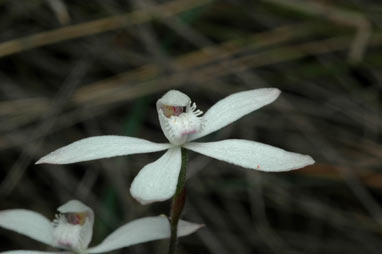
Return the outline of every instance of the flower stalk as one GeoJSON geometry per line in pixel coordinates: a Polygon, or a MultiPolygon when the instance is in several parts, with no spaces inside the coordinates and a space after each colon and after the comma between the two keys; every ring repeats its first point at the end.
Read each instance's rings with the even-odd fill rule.
{"type": "Polygon", "coordinates": [[[177,233],[178,223],[185,204],[186,194],[185,184],[186,178],[186,171],[188,158],[187,149],[181,148],[182,161],[181,162],[181,167],[178,179],[175,195],[173,196],[171,209],[170,214],[170,231],[171,233],[168,254],[175,254],[176,250],[177,240],[177,233]]]}

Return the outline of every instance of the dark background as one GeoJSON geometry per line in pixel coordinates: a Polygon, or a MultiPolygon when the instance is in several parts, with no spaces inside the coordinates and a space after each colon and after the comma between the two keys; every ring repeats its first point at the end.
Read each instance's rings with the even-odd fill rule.
{"type": "MultiPolygon", "coordinates": [[[[0,8],[0,209],[23,208],[33,210],[53,219],[56,208],[70,199],[78,199],[95,209],[96,221],[92,245],[99,243],[109,232],[130,220],[141,217],[168,213],[170,201],[142,206],[132,199],[128,190],[133,178],[143,166],[159,157],[161,153],[135,155],[67,165],[33,165],[38,158],[60,147],[85,137],[110,134],[134,136],[157,142],[166,142],[157,118],[155,103],[168,89],[178,89],[189,95],[204,112],[220,99],[234,92],[263,87],[277,87],[283,92],[277,101],[209,136],[206,140],[241,138],[267,143],[287,150],[310,155],[317,161],[315,165],[287,173],[264,173],[244,169],[190,152],[187,188],[187,201],[183,219],[207,225],[195,234],[181,239],[178,253],[380,253],[382,246],[381,96],[382,84],[382,2],[375,0],[284,0],[238,1],[178,0],[174,1],[134,0],[83,1],[45,0],[18,1],[1,0],[0,8]]],[[[0,228],[0,251],[21,249],[46,250],[45,246],[18,234],[0,228]]],[[[120,253],[166,253],[167,241],[163,240],[122,249],[120,253]]]]}

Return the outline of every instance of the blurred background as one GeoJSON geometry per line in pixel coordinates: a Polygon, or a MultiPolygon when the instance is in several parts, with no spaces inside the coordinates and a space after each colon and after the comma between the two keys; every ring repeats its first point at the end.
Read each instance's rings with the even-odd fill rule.
{"type": "MultiPolygon", "coordinates": [[[[159,157],[162,153],[142,154],[67,165],[33,165],[38,158],[76,140],[95,135],[125,135],[143,138],[156,142],[166,142],[157,118],[155,103],[168,89],[177,89],[189,95],[204,112],[219,100],[234,92],[263,87],[277,87],[283,92],[277,101],[208,136],[204,140],[235,138],[255,140],[295,152],[311,155],[316,161],[315,165],[288,173],[265,173],[247,170],[191,152],[188,170],[187,199],[183,219],[207,225],[193,235],[180,239],[178,253],[238,253],[380,253],[382,246],[381,98],[382,94],[382,3],[377,0],[225,0],[114,0],[100,1],[39,0],[23,1],[0,0],[0,210],[18,208],[33,210],[53,219],[56,208],[70,199],[79,199],[94,209],[96,214],[95,234],[91,245],[97,244],[115,228],[135,218],[169,213],[170,201],[142,206],[130,197],[129,188],[133,178],[143,166],[159,157]]],[[[20,249],[47,250],[44,245],[10,231],[0,229],[0,251],[20,249]]],[[[163,240],[127,248],[114,253],[167,253],[167,241],[163,240]]]]}

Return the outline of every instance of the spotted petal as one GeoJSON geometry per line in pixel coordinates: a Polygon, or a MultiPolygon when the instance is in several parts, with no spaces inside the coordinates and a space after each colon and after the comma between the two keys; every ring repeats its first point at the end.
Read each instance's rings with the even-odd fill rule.
{"type": "Polygon", "coordinates": [[[220,160],[224,161],[247,168],[265,171],[271,171],[275,172],[280,171],[287,171],[304,167],[314,163],[314,161],[310,156],[286,151],[269,145],[247,140],[230,139],[216,142],[200,143],[188,143],[184,145],[184,147],[191,150],[208,156],[220,160]]]}
{"type": "Polygon", "coordinates": [[[5,210],[0,212],[0,227],[10,230],[14,231],[51,246],[54,246],[53,241],[53,227],[51,223],[47,218],[40,214],[29,210],[21,209],[13,209],[11,210],[5,210]]]}
{"type": "Polygon", "coordinates": [[[43,157],[35,163],[38,164],[42,163],[61,164],[68,164],[82,161],[86,161],[117,156],[133,154],[154,152],[164,150],[171,146],[168,144],[161,144],[155,143],[142,139],[130,137],[109,135],[107,136],[98,136],[82,139],[59,149],[43,157]]]}
{"type": "MultiPolygon", "coordinates": [[[[167,218],[163,216],[158,216],[156,217],[148,217],[140,219],[135,220],[126,224],[115,231],[111,234],[99,245],[94,247],[87,250],[88,253],[103,253],[136,244],[154,240],[162,239],[170,237],[170,226],[167,218]]],[[[178,237],[184,236],[190,234],[194,232],[201,227],[201,225],[188,222],[180,220],[178,226],[178,237]]]]}
{"type": "Polygon", "coordinates": [[[132,196],[142,204],[148,204],[153,202],[166,200],[172,197],[175,192],[181,165],[181,151],[179,147],[173,147],[167,151],[164,155],[154,162],[147,165],[141,170],[132,183],[130,190],[132,196]]]}
{"type": "Polygon", "coordinates": [[[226,126],[231,123],[248,114],[253,111],[258,109],[268,104],[273,102],[280,95],[280,90],[275,88],[262,88],[236,93],[231,95],[219,101],[206,112],[203,117],[204,127],[201,131],[196,133],[188,135],[188,141],[191,141],[200,138],[226,126]]]}

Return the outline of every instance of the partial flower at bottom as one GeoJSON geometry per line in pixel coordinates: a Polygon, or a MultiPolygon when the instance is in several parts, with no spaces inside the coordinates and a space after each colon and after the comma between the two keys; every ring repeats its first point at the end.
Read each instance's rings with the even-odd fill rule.
{"type": "Polygon", "coordinates": [[[310,156],[286,151],[269,145],[247,140],[231,139],[221,141],[201,143],[192,141],[205,136],[274,101],[280,94],[280,90],[275,88],[261,88],[233,94],[219,101],[202,116],[202,112],[196,109],[196,104],[185,94],[176,90],[170,90],[161,98],[156,103],[160,125],[164,134],[170,143],[166,144],[152,142],[137,138],[121,136],[99,136],[82,139],[59,149],[41,158],[36,164],[44,163],[59,164],[65,164],[139,153],[146,153],[167,150],[165,154],[156,161],[145,166],[134,179],[130,189],[132,196],[142,204],[148,204],[153,202],[166,200],[174,196],[181,166],[181,147],[224,161],[240,166],[251,169],[270,172],[286,171],[301,168],[314,163],[314,161],[310,156]]]}
{"type": "MultiPolygon", "coordinates": [[[[105,238],[103,242],[94,247],[88,248],[92,235],[94,219],[94,214],[91,208],[76,200],[71,200],[57,209],[59,213],[53,222],[50,221],[42,215],[33,211],[21,209],[16,209],[0,211],[0,227],[14,231],[27,236],[33,239],[53,247],[65,250],[65,251],[52,252],[24,250],[19,250],[0,252],[0,254],[45,254],[52,253],[59,254],[74,253],[78,254],[93,253],[102,253],[149,241],[170,238],[170,226],[167,218],[163,216],[147,217],[132,221],[122,226],[105,238]]],[[[194,232],[202,226],[184,221],[180,221],[178,228],[178,232],[179,236],[185,236],[194,232]]]]}

